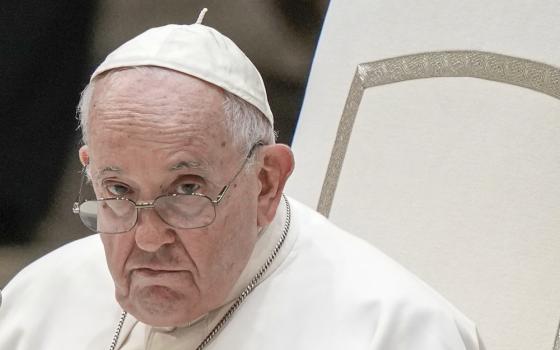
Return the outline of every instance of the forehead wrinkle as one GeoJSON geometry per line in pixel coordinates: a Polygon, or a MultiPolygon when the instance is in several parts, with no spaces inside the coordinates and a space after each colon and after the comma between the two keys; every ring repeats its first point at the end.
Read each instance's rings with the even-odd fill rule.
{"type": "Polygon", "coordinates": [[[162,118],[146,118],[127,115],[125,116],[115,114],[111,115],[105,115],[101,118],[97,118],[95,125],[92,129],[92,135],[96,133],[102,135],[108,132],[114,133],[113,138],[122,137],[128,139],[135,139],[151,143],[170,144],[178,143],[185,144],[196,144],[213,135],[211,127],[202,123],[184,123],[182,124],[166,121],[162,118]]]}
{"type": "Polygon", "coordinates": [[[163,116],[167,117],[172,116],[177,116],[176,120],[187,119],[192,116],[197,116],[211,114],[219,114],[220,110],[209,110],[205,104],[199,102],[195,103],[183,103],[165,98],[161,99],[161,103],[155,103],[157,99],[153,99],[148,102],[138,98],[125,97],[117,99],[105,99],[94,104],[93,113],[103,115],[111,115],[116,114],[119,116],[128,116],[126,115],[139,116],[156,117],[163,116]]]}
{"type": "MultiPolygon", "coordinates": [[[[220,134],[207,131],[213,127],[207,125],[203,127],[191,125],[187,127],[183,125],[170,126],[168,127],[159,125],[153,128],[148,126],[140,127],[136,121],[129,124],[121,118],[116,118],[109,120],[103,118],[94,129],[96,135],[92,135],[89,146],[96,150],[97,136],[106,139],[105,144],[121,149],[122,143],[119,147],[119,140],[123,140],[126,145],[130,145],[137,149],[139,148],[163,155],[171,156],[180,152],[188,152],[186,157],[177,157],[173,163],[164,167],[167,171],[186,169],[197,170],[206,174],[218,164],[206,158],[211,155],[203,151],[211,148],[209,141],[220,134]],[[126,140],[135,141],[130,143],[126,140]]],[[[110,166],[105,172],[111,169],[122,171],[116,166],[110,166]]]]}
{"type": "Polygon", "coordinates": [[[203,129],[205,124],[207,129],[212,124],[218,124],[211,115],[193,110],[186,111],[184,110],[178,111],[174,109],[170,109],[170,113],[160,113],[163,111],[152,111],[145,109],[99,108],[96,112],[92,121],[99,122],[109,122],[118,125],[122,125],[129,126],[139,124],[138,126],[152,126],[157,128],[178,126],[187,127],[196,127],[198,124],[200,129],[203,129]]]}
{"type": "Polygon", "coordinates": [[[225,119],[225,112],[223,108],[223,93],[213,91],[206,84],[197,88],[184,89],[180,86],[163,86],[169,84],[155,84],[137,83],[133,81],[131,86],[117,87],[106,86],[94,99],[92,112],[104,114],[120,111],[124,114],[151,114],[145,112],[151,112],[155,115],[184,117],[201,116],[205,119],[211,116],[225,119]]]}
{"type": "Polygon", "coordinates": [[[114,73],[110,79],[102,78],[99,82],[100,88],[96,89],[93,99],[90,123],[91,135],[104,128],[93,126],[98,122],[102,124],[109,123],[117,129],[122,128],[126,130],[128,138],[133,135],[147,141],[157,141],[145,138],[145,133],[154,134],[161,134],[174,138],[178,136],[182,138],[192,136],[184,133],[201,133],[201,137],[219,136],[225,132],[225,112],[223,108],[223,94],[219,88],[193,78],[172,72],[162,75],[142,74],[133,70],[114,73]],[[186,129],[180,129],[181,125],[186,129]]]}

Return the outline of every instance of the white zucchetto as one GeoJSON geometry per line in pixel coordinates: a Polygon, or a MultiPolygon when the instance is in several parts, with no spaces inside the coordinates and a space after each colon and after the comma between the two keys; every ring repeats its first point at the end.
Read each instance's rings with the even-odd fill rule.
{"type": "Polygon", "coordinates": [[[250,103],[260,110],[273,126],[273,116],[268,102],[265,88],[261,75],[253,64],[234,42],[211,27],[196,23],[191,25],[178,25],[172,24],[150,29],[125,43],[108,55],[93,73],[90,80],[107,71],[118,68],[140,66],[154,66],[166,68],[190,75],[218,86],[250,103]]]}

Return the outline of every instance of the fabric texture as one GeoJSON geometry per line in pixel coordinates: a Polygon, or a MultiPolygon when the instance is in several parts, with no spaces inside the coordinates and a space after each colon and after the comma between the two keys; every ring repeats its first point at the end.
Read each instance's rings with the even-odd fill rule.
{"type": "MultiPolygon", "coordinates": [[[[229,323],[207,348],[215,350],[226,349],[355,349],[388,350],[421,349],[432,350],[481,350],[475,325],[429,287],[370,245],[336,227],[322,216],[291,198],[291,225],[286,248],[267,276],[241,306],[229,323]]],[[[94,235],[69,244],[42,258],[25,269],[10,282],[4,292],[4,304],[0,312],[0,349],[25,350],[54,349],[103,349],[109,347],[121,311],[113,296],[114,287],[106,266],[103,249],[98,236],[94,235]]],[[[130,318],[123,330],[119,347],[123,349],[184,349],[184,343],[196,343],[198,339],[181,340],[183,336],[204,338],[205,332],[189,332],[182,329],[154,330],[130,318]]],[[[245,274],[261,263],[257,260],[268,255],[254,252],[245,274]]],[[[275,223],[284,221],[284,211],[279,209],[275,223]]],[[[276,235],[278,230],[273,222],[274,230],[262,233],[276,235]]]]}
{"type": "Polygon", "coordinates": [[[167,68],[193,76],[218,86],[234,94],[258,108],[273,126],[273,116],[268,103],[266,91],[263,80],[256,68],[241,50],[228,38],[213,28],[199,24],[187,25],[170,25],[150,29],[125,43],[110,54],[106,58],[91,76],[91,81],[104,72],[114,69],[126,67],[153,66],[167,68]]]}

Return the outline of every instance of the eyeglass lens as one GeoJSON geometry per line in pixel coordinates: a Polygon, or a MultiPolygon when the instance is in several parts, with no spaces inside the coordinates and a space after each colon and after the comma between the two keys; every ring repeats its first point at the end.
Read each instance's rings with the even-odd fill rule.
{"type": "MultiPolygon", "coordinates": [[[[80,217],[83,223],[90,229],[96,232],[103,233],[119,233],[126,232],[133,228],[136,223],[138,214],[136,205],[133,201],[125,199],[106,199],[104,200],[95,200],[83,202],[80,206],[80,217]]],[[[197,228],[206,226],[212,223],[215,217],[215,208],[210,199],[205,196],[199,195],[170,195],[157,198],[154,203],[154,208],[162,220],[172,226],[179,228],[197,228]]]]}

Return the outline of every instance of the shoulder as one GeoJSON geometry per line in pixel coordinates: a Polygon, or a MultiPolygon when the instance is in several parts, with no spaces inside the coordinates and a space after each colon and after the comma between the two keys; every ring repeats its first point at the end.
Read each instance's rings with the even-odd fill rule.
{"type": "Polygon", "coordinates": [[[404,342],[413,334],[423,327],[435,338],[448,336],[469,345],[465,349],[478,349],[478,344],[476,327],[473,323],[444,298],[416,276],[366,241],[339,228],[323,216],[312,209],[290,198],[294,214],[294,222],[299,232],[298,239],[292,252],[291,261],[295,269],[306,275],[306,279],[312,282],[316,291],[323,290],[322,294],[332,296],[332,302],[343,303],[346,310],[359,310],[360,317],[364,316],[365,309],[369,311],[371,322],[377,325],[379,339],[384,338],[399,337],[390,341],[404,342]]]}
{"type": "Polygon", "coordinates": [[[105,260],[102,245],[98,235],[93,235],[69,243],[51,252],[35,261],[26,267],[15,276],[8,284],[4,293],[10,293],[20,287],[45,283],[52,286],[54,281],[62,281],[71,282],[71,284],[79,283],[83,280],[97,279],[105,275],[108,271],[104,263],[105,260]]]}
{"type": "Polygon", "coordinates": [[[88,340],[85,330],[100,329],[97,321],[107,321],[110,328],[118,318],[119,308],[114,301],[112,280],[107,269],[102,245],[98,236],[94,235],[73,242],[59,248],[34,262],[25,268],[9,282],[3,292],[3,304],[0,310],[0,348],[34,349],[47,348],[50,341],[54,344],[61,340],[72,344],[72,339],[82,337],[85,345],[88,340]]]}

